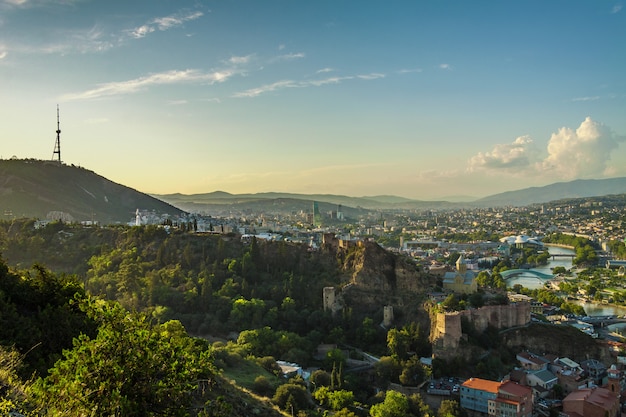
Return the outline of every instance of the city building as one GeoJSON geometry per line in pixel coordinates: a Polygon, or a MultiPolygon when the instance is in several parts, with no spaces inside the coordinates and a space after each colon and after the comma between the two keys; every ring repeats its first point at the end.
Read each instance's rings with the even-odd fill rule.
{"type": "Polygon", "coordinates": [[[620,394],[612,392],[604,388],[594,387],[577,390],[569,394],[563,401],[563,414],[569,417],[616,417],[620,415],[620,394]]]}
{"type": "Polygon", "coordinates": [[[469,410],[480,412],[486,414],[489,412],[489,401],[493,401],[497,398],[500,382],[481,379],[479,378],[470,378],[461,385],[460,392],[460,406],[469,410]]]}
{"type": "Polygon", "coordinates": [[[476,378],[471,378],[463,383],[460,390],[460,404],[462,408],[495,417],[531,417],[533,409],[533,396],[532,389],[509,380],[504,382],[493,381],[476,378]]]}
{"type": "Polygon", "coordinates": [[[490,400],[488,404],[489,408],[489,416],[504,417],[531,417],[533,410],[533,393],[531,388],[516,383],[512,381],[507,381],[499,385],[497,392],[497,396],[494,400],[490,400]]]}

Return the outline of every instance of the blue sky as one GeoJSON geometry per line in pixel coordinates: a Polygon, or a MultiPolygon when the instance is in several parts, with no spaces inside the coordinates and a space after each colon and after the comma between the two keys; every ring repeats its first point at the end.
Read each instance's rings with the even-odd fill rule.
{"type": "Polygon", "coordinates": [[[148,193],[263,192],[329,193],[356,196],[390,194],[425,200],[461,195],[479,197],[499,192],[582,178],[626,177],[626,12],[621,1],[596,0],[462,1],[343,1],[175,0],[0,0],[0,102],[2,113],[0,157],[51,159],[55,141],[57,103],[61,113],[61,149],[63,162],[85,167],[114,181],[148,193]]]}

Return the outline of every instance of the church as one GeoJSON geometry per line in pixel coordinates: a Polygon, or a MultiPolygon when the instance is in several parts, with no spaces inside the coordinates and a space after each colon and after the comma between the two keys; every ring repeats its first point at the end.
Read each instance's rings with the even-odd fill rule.
{"type": "Polygon", "coordinates": [[[446,272],[443,278],[443,288],[446,290],[452,291],[456,293],[462,293],[469,294],[477,291],[476,275],[474,271],[468,270],[462,253],[456,261],[456,271],[450,272],[446,272]]]}

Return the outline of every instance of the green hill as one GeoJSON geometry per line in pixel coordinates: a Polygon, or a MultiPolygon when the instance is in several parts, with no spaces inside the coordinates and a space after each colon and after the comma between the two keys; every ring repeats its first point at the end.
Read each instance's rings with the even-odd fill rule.
{"type": "Polygon", "coordinates": [[[181,210],[146,194],[113,182],[89,170],[71,165],[65,165],[50,161],[32,160],[12,160],[0,160],[0,214],[5,219],[17,217],[24,217],[44,219],[51,217],[69,219],[76,221],[96,221],[102,224],[127,223],[133,218],[137,209],[153,211],[158,214],[179,215],[181,210]]]}

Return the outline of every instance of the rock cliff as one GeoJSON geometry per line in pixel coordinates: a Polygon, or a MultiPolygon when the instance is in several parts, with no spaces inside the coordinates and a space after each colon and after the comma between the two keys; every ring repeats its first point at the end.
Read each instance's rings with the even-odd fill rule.
{"type": "Polygon", "coordinates": [[[415,319],[421,322],[428,322],[427,315],[421,306],[426,297],[426,292],[434,286],[436,278],[422,270],[408,258],[386,251],[373,241],[343,241],[330,237],[325,240],[324,249],[335,253],[341,269],[345,274],[345,280],[343,288],[337,292],[337,298],[348,307],[356,311],[382,311],[384,305],[389,305],[404,312],[400,317],[415,319]]]}

